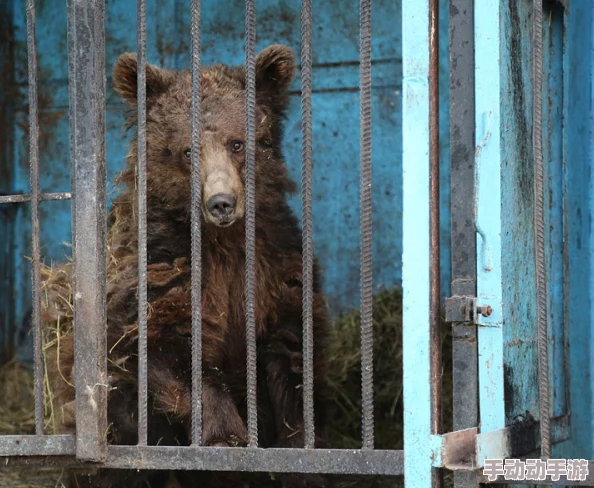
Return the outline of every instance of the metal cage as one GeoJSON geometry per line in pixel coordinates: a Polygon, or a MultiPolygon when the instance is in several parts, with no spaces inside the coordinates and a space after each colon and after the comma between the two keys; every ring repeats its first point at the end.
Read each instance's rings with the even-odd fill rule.
{"type": "MultiPolygon", "coordinates": [[[[443,467],[455,471],[455,486],[476,486],[487,481],[480,471],[486,459],[529,455],[540,448],[544,457],[551,458],[551,446],[571,437],[568,399],[561,415],[555,415],[550,404],[549,340],[544,189],[542,85],[550,80],[546,47],[543,69],[543,2],[519,7],[531,15],[532,39],[532,135],[518,143],[533,149],[534,189],[534,293],[537,301],[536,332],[538,387],[532,395],[540,400],[536,423],[511,423],[507,420],[504,325],[510,304],[504,276],[504,253],[511,251],[502,236],[510,228],[501,207],[506,194],[503,160],[507,157],[506,112],[514,100],[504,99],[508,76],[501,75],[515,48],[505,44],[505,35],[525,27],[511,22],[507,2],[449,1],[449,9],[451,193],[451,296],[445,300],[446,321],[452,325],[454,340],[454,432],[443,433],[441,410],[440,232],[439,83],[439,2],[435,0],[402,0],[403,88],[403,141],[404,451],[374,450],[372,280],[371,0],[360,0],[360,176],[362,409],[362,449],[314,449],[312,288],[313,284],[312,137],[312,30],[316,5],[310,0],[301,1],[302,212],[303,216],[303,329],[305,446],[298,449],[259,449],[256,408],[255,241],[255,92],[256,0],[245,0],[246,130],[246,323],[248,378],[248,429],[251,445],[245,448],[214,448],[202,446],[201,299],[200,216],[192,211],[192,334],[193,384],[192,445],[177,447],[147,445],[147,359],[146,212],[146,0],[137,1],[138,89],[139,300],[139,442],[137,446],[107,445],[104,434],[107,428],[106,299],[105,0],[67,0],[69,104],[72,193],[48,193],[40,191],[36,35],[36,1],[27,0],[27,26],[31,194],[0,196],[0,205],[30,202],[32,225],[32,286],[35,380],[35,435],[0,437],[1,468],[23,466],[106,467],[112,468],[313,473],[372,475],[405,475],[407,487],[440,486],[443,467]],[[40,201],[72,199],[72,223],[76,389],[76,436],[43,435],[44,386],[40,308],[40,201]]],[[[190,7],[192,34],[192,148],[200,146],[201,1],[193,0],[190,7]]],[[[200,152],[193,150],[192,155],[192,201],[200,201],[200,152]]],[[[587,481],[553,480],[550,476],[539,484],[592,484],[594,465],[587,481]]],[[[562,7],[545,5],[545,14],[562,7]]]]}

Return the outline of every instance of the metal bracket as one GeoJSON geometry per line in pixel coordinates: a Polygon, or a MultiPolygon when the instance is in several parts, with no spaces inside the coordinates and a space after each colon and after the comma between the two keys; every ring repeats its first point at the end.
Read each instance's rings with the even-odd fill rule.
{"type": "Polygon", "coordinates": [[[471,428],[444,434],[431,436],[431,440],[433,453],[432,458],[432,465],[435,467],[442,467],[456,471],[464,471],[476,469],[476,454],[477,450],[476,441],[478,433],[478,428],[471,428]]]}
{"type": "Polygon", "coordinates": [[[509,457],[511,452],[508,428],[486,433],[478,433],[478,429],[474,427],[438,436],[432,436],[433,453],[432,462],[433,467],[441,467],[455,471],[473,471],[482,467],[485,460],[490,458],[505,459],[509,457]]]}
{"type": "Polygon", "coordinates": [[[470,324],[475,323],[477,310],[477,298],[470,296],[459,296],[458,295],[451,297],[445,299],[445,320],[449,323],[468,323],[470,324]]]}
{"type": "MultiPolygon", "coordinates": [[[[540,447],[540,424],[529,415],[523,420],[515,423],[503,429],[481,433],[475,427],[444,434],[431,436],[432,453],[432,466],[441,467],[455,471],[472,471],[482,468],[486,459],[504,459],[512,457],[520,457],[534,452],[540,447]]],[[[552,438],[554,444],[567,440],[570,436],[571,429],[569,415],[551,418],[552,438]]]]}
{"type": "Polygon", "coordinates": [[[452,297],[446,298],[445,302],[446,310],[446,322],[451,323],[463,323],[472,324],[477,323],[478,315],[485,317],[489,317],[493,312],[491,305],[483,305],[477,306],[478,297],[466,296],[460,296],[456,295],[452,297]]]}

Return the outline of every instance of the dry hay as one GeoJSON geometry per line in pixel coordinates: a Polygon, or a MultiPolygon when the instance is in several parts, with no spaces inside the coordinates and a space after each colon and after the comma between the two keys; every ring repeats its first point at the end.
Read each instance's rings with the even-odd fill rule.
{"type": "Polygon", "coordinates": [[[33,377],[30,371],[23,366],[15,362],[8,362],[0,368],[0,434],[5,435],[26,434],[30,434],[34,433],[35,422],[32,414],[34,409],[33,377]]]}
{"type": "Polygon", "coordinates": [[[42,469],[36,470],[32,469],[20,470],[0,471],[0,486],[3,488],[66,488],[65,481],[65,475],[62,470],[42,469]]]}
{"type": "MultiPolygon", "coordinates": [[[[374,411],[375,449],[403,449],[402,356],[402,291],[396,288],[378,292],[373,299],[373,323],[374,345],[373,351],[374,379],[374,411]]],[[[332,330],[328,358],[328,386],[331,408],[327,426],[327,435],[330,447],[360,449],[361,445],[362,422],[360,320],[360,310],[354,310],[337,319],[332,330]]],[[[452,426],[451,330],[444,322],[442,347],[443,371],[442,378],[444,431],[450,431],[452,426]]],[[[376,488],[403,487],[402,478],[375,477],[354,477],[340,482],[339,487],[376,488]]],[[[445,475],[445,486],[452,486],[451,475],[445,475]]]]}
{"type": "MultiPolygon", "coordinates": [[[[9,362],[0,367],[0,435],[11,435],[34,434],[35,429],[34,406],[34,381],[32,372],[24,366],[15,362],[9,362]]],[[[4,488],[63,488],[64,484],[60,481],[64,478],[62,470],[40,469],[30,469],[0,470],[0,486],[4,488]]]]}
{"type": "MultiPolygon", "coordinates": [[[[374,345],[374,377],[375,447],[379,449],[403,449],[402,402],[402,292],[397,289],[379,291],[374,298],[373,311],[374,345]]],[[[360,315],[357,309],[336,320],[332,331],[328,359],[328,390],[331,406],[326,434],[331,448],[361,448],[361,390],[360,315]]],[[[58,361],[61,344],[67,342],[72,332],[72,312],[71,261],[62,265],[42,268],[44,286],[42,298],[44,327],[44,361],[58,361]]],[[[13,363],[0,373],[0,434],[19,433],[31,433],[34,427],[33,404],[33,381],[31,372],[13,363]]],[[[60,472],[52,472],[52,477],[40,484],[28,478],[34,473],[0,473],[0,486],[13,486],[46,488],[60,486],[60,472]],[[3,477],[8,474],[15,477],[12,485],[3,477]]],[[[341,477],[337,481],[338,487],[383,488],[402,487],[402,478],[393,479],[374,477],[341,477]]],[[[46,433],[57,433],[59,411],[54,404],[51,384],[46,375],[46,433]]],[[[444,429],[451,430],[451,374],[443,374],[444,403],[444,429]]],[[[445,372],[451,372],[451,335],[444,325],[443,355],[445,372]]],[[[452,481],[447,477],[446,486],[452,481]]],[[[115,261],[111,255],[111,265],[115,261]]],[[[110,266],[112,270],[118,266],[110,266]]]]}
{"type": "Polygon", "coordinates": [[[68,344],[72,342],[73,326],[73,294],[71,277],[72,263],[69,259],[67,262],[58,266],[45,266],[41,268],[42,286],[43,354],[45,365],[45,408],[46,420],[45,431],[49,434],[60,434],[60,418],[61,413],[59,406],[55,404],[54,397],[57,384],[64,385],[74,388],[70,381],[62,373],[60,367],[60,353],[63,349],[63,344],[68,344]],[[57,371],[61,377],[60,379],[48,376],[48,370],[57,371]],[[50,361],[56,365],[49,365],[50,361]]]}
{"type": "MultiPolygon", "coordinates": [[[[45,368],[44,385],[46,402],[45,406],[44,433],[49,434],[57,433],[56,416],[47,363],[50,358],[46,351],[55,346],[55,350],[60,350],[60,342],[64,336],[71,333],[73,312],[72,299],[72,291],[70,275],[71,261],[61,266],[42,266],[41,270],[43,287],[42,302],[44,329],[44,356],[45,368]],[[52,284],[51,289],[45,286],[50,279],[52,284]]],[[[0,367],[0,435],[18,435],[35,434],[34,396],[34,378],[32,372],[24,366],[15,362],[9,362],[0,367]]],[[[65,477],[62,469],[29,469],[0,470],[0,486],[9,488],[65,488],[65,477]]]]}
{"type": "MultiPolygon", "coordinates": [[[[373,298],[374,368],[374,403],[375,449],[403,449],[402,358],[402,294],[399,289],[381,290],[373,298]]],[[[358,310],[354,310],[336,321],[332,330],[328,360],[328,385],[333,406],[329,418],[328,433],[332,447],[357,449],[361,447],[361,359],[360,336],[360,314],[358,310]]],[[[444,412],[445,429],[451,425],[451,374],[443,374],[444,412]]],[[[450,329],[444,326],[442,348],[444,373],[451,371],[451,336],[450,329]]]]}

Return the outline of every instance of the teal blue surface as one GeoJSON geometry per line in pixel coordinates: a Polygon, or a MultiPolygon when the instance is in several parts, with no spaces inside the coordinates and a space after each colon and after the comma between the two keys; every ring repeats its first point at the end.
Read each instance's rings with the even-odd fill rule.
{"type": "MultiPolygon", "coordinates": [[[[545,225],[547,288],[547,309],[549,324],[549,369],[551,416],[571,415],[571,439],[554,447],[553,454],[558,457],[594,458],[592,410],[592,335],[594,324],[592,301],[594,280],[592,226],[593,199],[592,170],[593,161],[592,140],[594,116],[592,94],[594,51],[593,4],[586,0],[572,0],[565,11],[560,2],[545,2],[543,29],[543,126],[542,134],[545,184],[545,225]]],[[[500,46],[501,178],[501,271],[503,291],[503,320],[502,324],[505,416],[506,425],[530,415],[539,420],[539,410],[533,213],[532,90],[531,66],[533,55],[531,2],[500,1],[500,46]]],[[[489,354],[493,354],[499,343],[499,336],[487,348],[489,354]]],[[[494,413],[488,405],[487,415],[500,415],[501,404],[494,413]]],[[[487,388],[488,384],[484,381],[480,388],[487,388]]]]}
{"type": "Polygon", "coordinates": [[[404,427],[404,468],[407,487],[428,488],[432,486],[431,404],[430,331],[429,312],[430,280],[430,257],[429,128],[430,115],[429,102],[429,0],[403,0],[403,162],[403,189],[404,203],[403,226],[404,235],[403,254],[403,371],[404,427]]]}
{"type": "Polygon", "coordinates": [[[594,4],[587,0],[572,1],[569,12],[564,19],[563,99],[564,103],[563,159],[565,194],[565,207],[564,212],[566,231],[565,283],[566,287],[564,298],[566,321],[569,326],[568,334],[570,399],[572,426],[572,439],[553,450],[556,456],[594,459],[594,397],[593,393],[594,363],[593,347],[594,343],[594,310],[593,306],[594,288],[594,229],[592,222],[594,211],[594,181],[592,173],[594,160],[594,4]]]}
{"type": "Polygon", "coordinates": [[[476,114],[475,155],[476,193],[475,198],[477,237],[477,306],[491,306],[494,312],[488,317],[479,316],[478,343],[479,365],[479,406],[481,433],[505,428],[503,382],[503,318],[506,307],[502,295],[502,190],[502,148],[500,128],[502,124],[500,79],[501,75],[500,24],[501,12],[498,2],[478,2],[475,8],[475,110],[476,114]]]}

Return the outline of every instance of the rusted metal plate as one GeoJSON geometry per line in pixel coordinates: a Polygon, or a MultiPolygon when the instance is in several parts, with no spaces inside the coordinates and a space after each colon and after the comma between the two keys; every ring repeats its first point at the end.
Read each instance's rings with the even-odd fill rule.
{"type": "Polygon", "coordinates": [[[453,470],[470,470],[476,468],[476,445],[477,427],[466,429],[443,435],[443,446],[442,463],[443,467],[453,470]]]}

